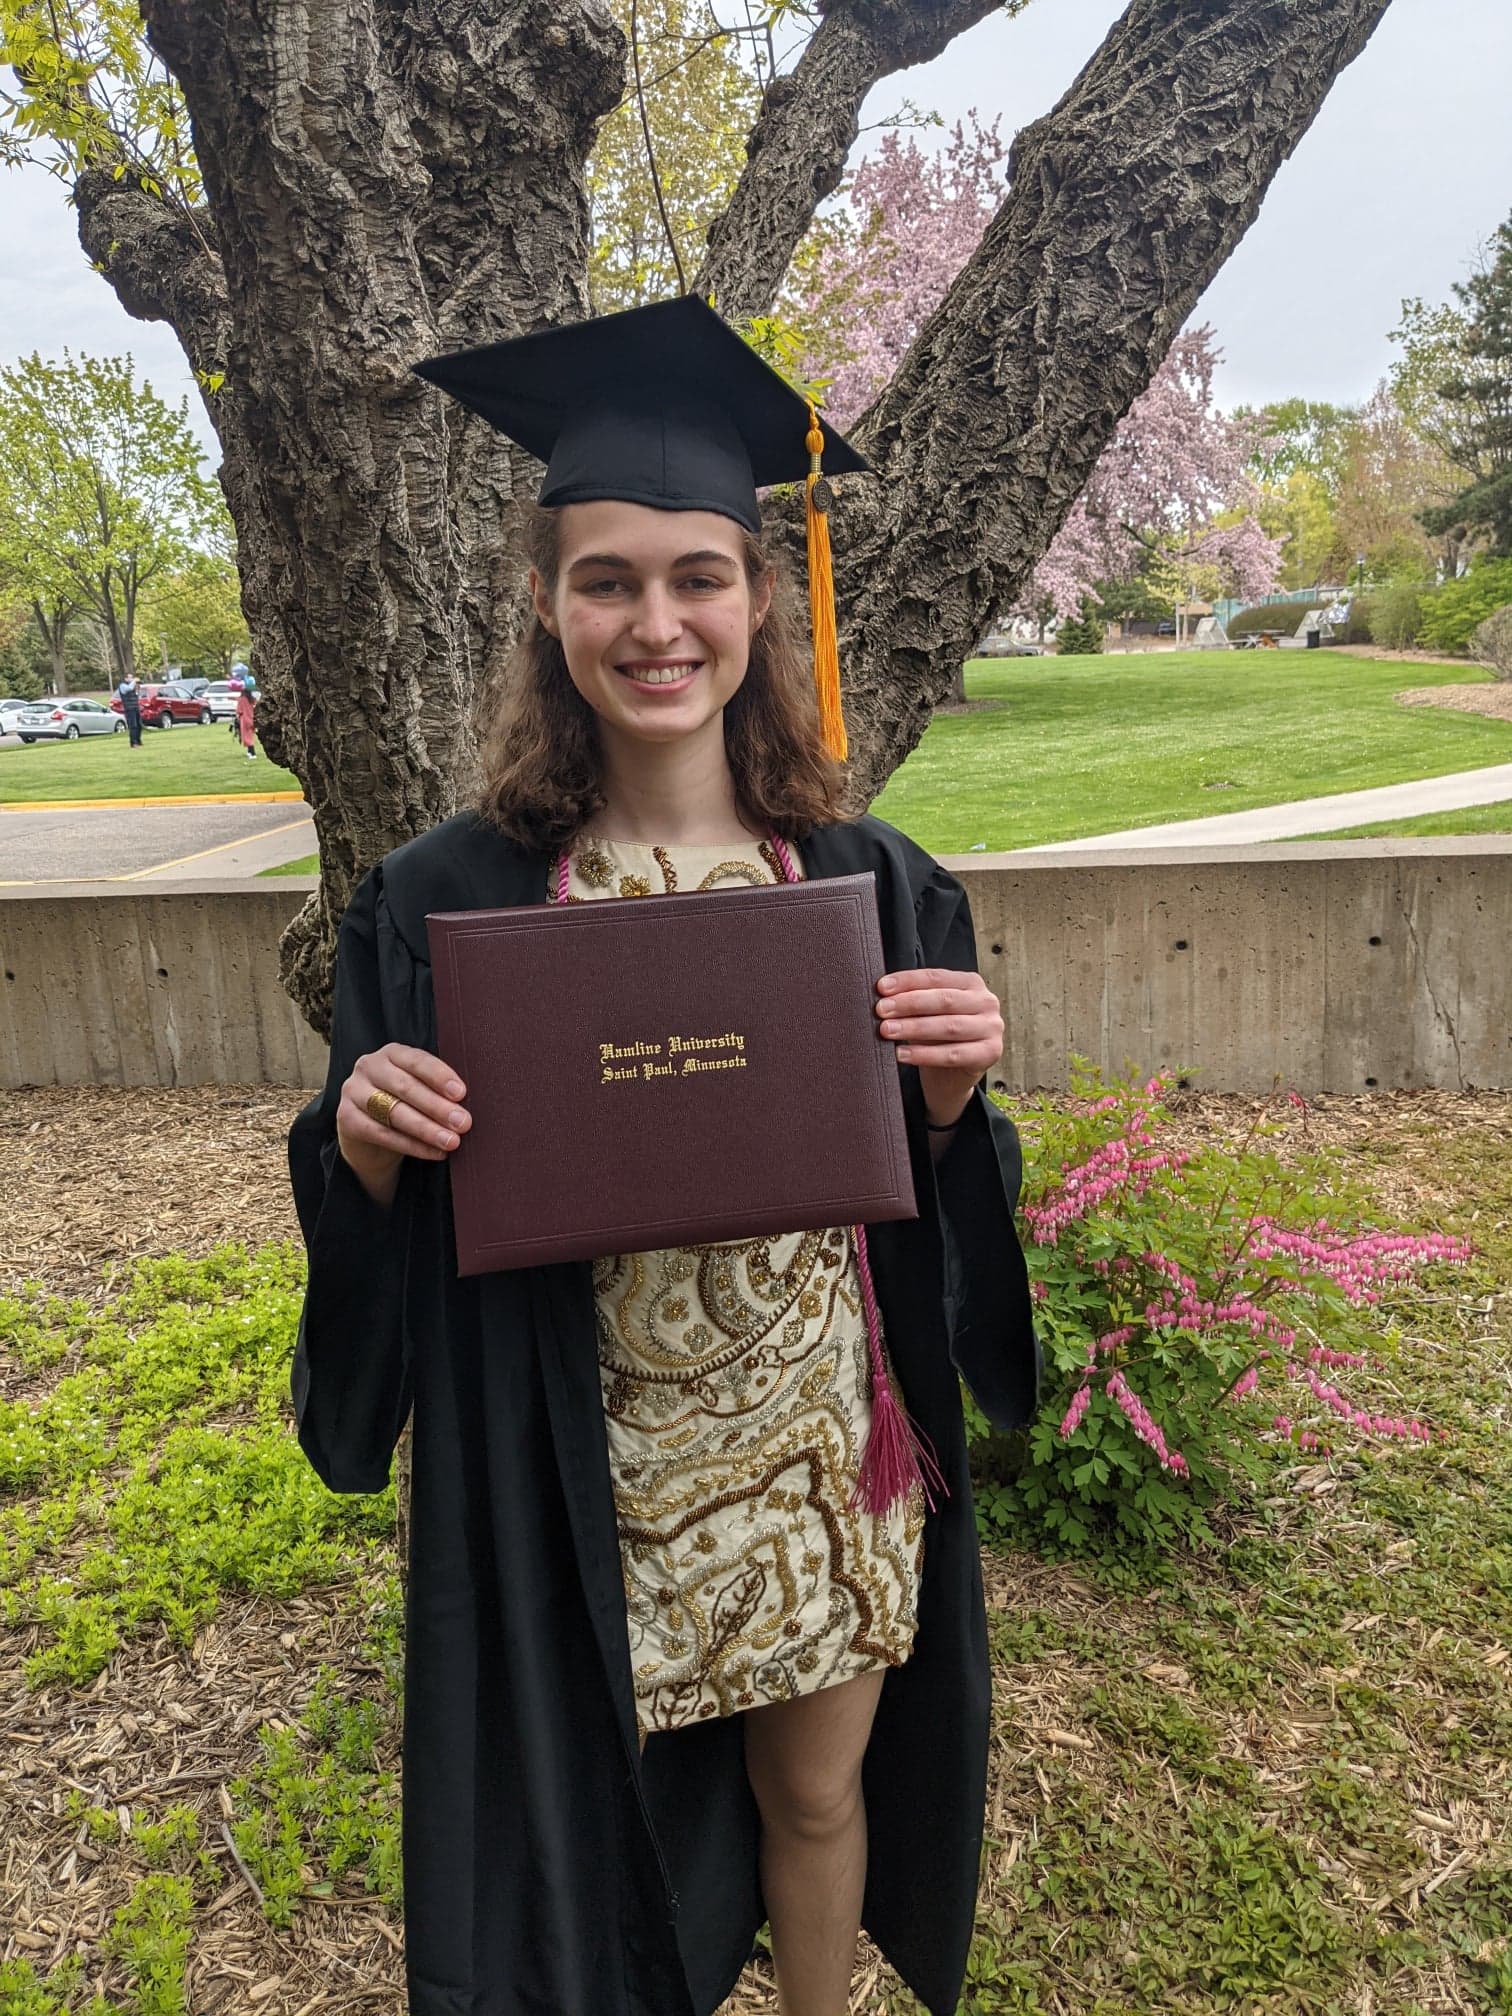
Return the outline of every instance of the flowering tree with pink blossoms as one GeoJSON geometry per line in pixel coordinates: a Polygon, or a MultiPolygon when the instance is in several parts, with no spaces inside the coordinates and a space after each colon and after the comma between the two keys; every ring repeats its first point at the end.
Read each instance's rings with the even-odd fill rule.
{"type": "MultiPolygon", "coordinates": [[[[1263,1105],[1238,1149],[1184,1150],[1169,1138],[1168,1074],[1105,1084],[1077,1058],[1071,1099],[1018,1107],[1026,1148],[1023,1219],[1032,1296],[1046,1362],[1043,1403],[1019,1468],[981,1478],[976,1500],[984,1526],[1010,1528],[1026,1514],[1044,1531],[1078,1545],[1103,1527],[1143,1539],[1211,1538],[1206,1509],[1260,1478],[1278,1456],[1328,1447],[1340,1435],[1357,1442],[1424,1444],[1441,1432],[1402,1407],[1393,1325],[1382,1321],[1387,1291],[1421,1271],[1466,1261],[1472,1249],[1458,1237],[1379,1229],[1365,1220],[1365,1200],[1342,1186],[1336,1166],[1320,1156],[1290,1154],[1285,1162],[1257,1143],[1281,1130],[1263,1105]]],[[[1290,1093],[1292,1115],[1305,1124],[1306,1102],[1290,1093]]]]}
{"type": "MultiPolygon", "coordinates": [[[[1009,614],[1040,621],[1073,616],[1100,583],[1126,582],[1151,569],[1173,580],[1189,600],[1205,587],[1260,600],[1279,579],[1282,539],[1267,535],[1256,514],[1261,492],[1249,465],[1260,441],[1256,419],[1224,416],[1213,404],[1213,377],[1220,358],[1211,327],[1199,326],[1180,334],[1151,382],[1119,424],[1060,531],[1009,614]]],[[[841,427],[855,420],[889,382],[920,329],[975,249],[1002,199],[1007,150],[996,120],[984,127],[973,113],[953,128],[947,147],[927,153],[914,136],[890,132],[846,181],[840,208],[819,223],[796,263],[784,312],[803,338],[803,376],[827,383],[826,410],[841,427]]]]}
{"type": "Polygon", "coordinates": [[[891,130],[844,182],[838,208],[819,220],[796,260],[784,303],[785,312],[804,337],[804,375],[826,383],[825,410],[840,428],[848,427],[889,383],[923,323],[947,293],[1003,201],[1007,150],[996,119],[984,127],[971,110],[942,150],[927,153],[914,135],[891,130]]]}
{"type": "Polygon", "coordinates": [[[1108,443],[1064,524],[1036,569],[1012,614],[1038,621],[1046,609],[1063,618],[1074,614],[1099,582],[1126,582],[1152,566],[1175,575],[1189,600],[1207,581],[1246,599],[1262,599],[1279,578],[1282,540],[1266,534],[1256,514],[1261,495],[1249,465],[1257,446],[1257,421],[1223,414],[1213,406],[1213,376],[1220,357],[1211,328],[1203,324],[1179,335],[1146,391],[1138,397],[1108,443]]]}

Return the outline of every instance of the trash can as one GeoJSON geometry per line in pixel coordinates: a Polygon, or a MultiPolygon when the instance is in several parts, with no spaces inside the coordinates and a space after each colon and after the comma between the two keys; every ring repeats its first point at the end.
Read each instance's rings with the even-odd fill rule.
{"type": "Polygon", "coordinates": [[[1317,628],[1311,628],[1306,634],[1306,649],[1320,648],[1321,642],[1321,631],[1317,628]]]}

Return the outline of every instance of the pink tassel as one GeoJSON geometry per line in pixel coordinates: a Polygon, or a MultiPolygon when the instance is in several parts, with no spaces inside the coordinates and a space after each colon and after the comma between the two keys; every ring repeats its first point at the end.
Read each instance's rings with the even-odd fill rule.
{"type": "Polygon", "coordinates": [[[879,1312],[863,1225],[854,1228],[869,1348],[872,1391],[872,1413],[865,1452],[849,1502],[851,1508],[882,1516],[907,1497],[915,1481],[921,1484],[929,1511],[937,1510],[935,1491],[950,1495],[929,1438],[912,1422],[892,1391],[883,1352],[879,1312]]]}
{"type": "Polygon", "coordinates": [[[556,886],[553,900],[560,905],[568,902],[570,878],[570,855],[565,849],[560,855],[558,860],[556,886]]]}

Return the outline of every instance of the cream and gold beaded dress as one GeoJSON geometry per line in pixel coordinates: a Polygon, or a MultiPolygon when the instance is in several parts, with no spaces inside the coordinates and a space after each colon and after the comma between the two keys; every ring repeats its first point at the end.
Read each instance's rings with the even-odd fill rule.
{"type": "MultiPolygon", "coordinates": [[[[921,1485],[883,1516],[849,1508],[870,1422],[870,1364],[854,1237],[849,1227],[604,1258],[594,1268],[598,1347],[638,1716],[643,1731],[663,1730],[810,1693],[908,1658],[916,1626],[925,1518],[921,1485]]],[[[590,839],[578,841],[571,858],[568,901],[600,900],[783,880],[780,864],[767,844],[664,847],[590,839]]]]}

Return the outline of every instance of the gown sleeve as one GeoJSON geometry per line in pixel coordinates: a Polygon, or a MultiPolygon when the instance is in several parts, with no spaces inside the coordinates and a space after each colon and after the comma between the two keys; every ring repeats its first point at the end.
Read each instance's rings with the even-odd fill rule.
{"type": "Polygon", "coordinates": [[[405,1318],[406,1285],[416,1180],[424,1166],[406,1157],[394,1201],[386,1208],[373,1202],[339,1151],[335,1123],[342,1087],[358,1059],[398,1035],[386,1028],[379,960],[381,869],[374,869],[355,890],[338,935],[329,1069],[324,1089],[296,1118],[289,1137],[289,1164],[296,1208],[308,1253],[308,1281],[292,1367],[291,1392],[300,1443],[318,1475],[334,1492],[371,1493],[386,1488],[394,1449],[411,1408],[412,1382],[405,1318]]]}
{"type": "MultiPolygon", "coordinates": [[[[952,1360],[990,1423],[999,1430],[1026,1426],[1036,1410],[1042,1359],[1034,1328],[1026,1265],[1014,1219],[1023,1174],[1018,1130],[978,1083],[962,1116],[959,1129],[935,1169],[944,1258],[945,1308],[952,1360]]],[[[916,910],[921,965],[977,972],[974,929],[965,890],[944,869],[935,868],[919,895],[916,910]]]]}

